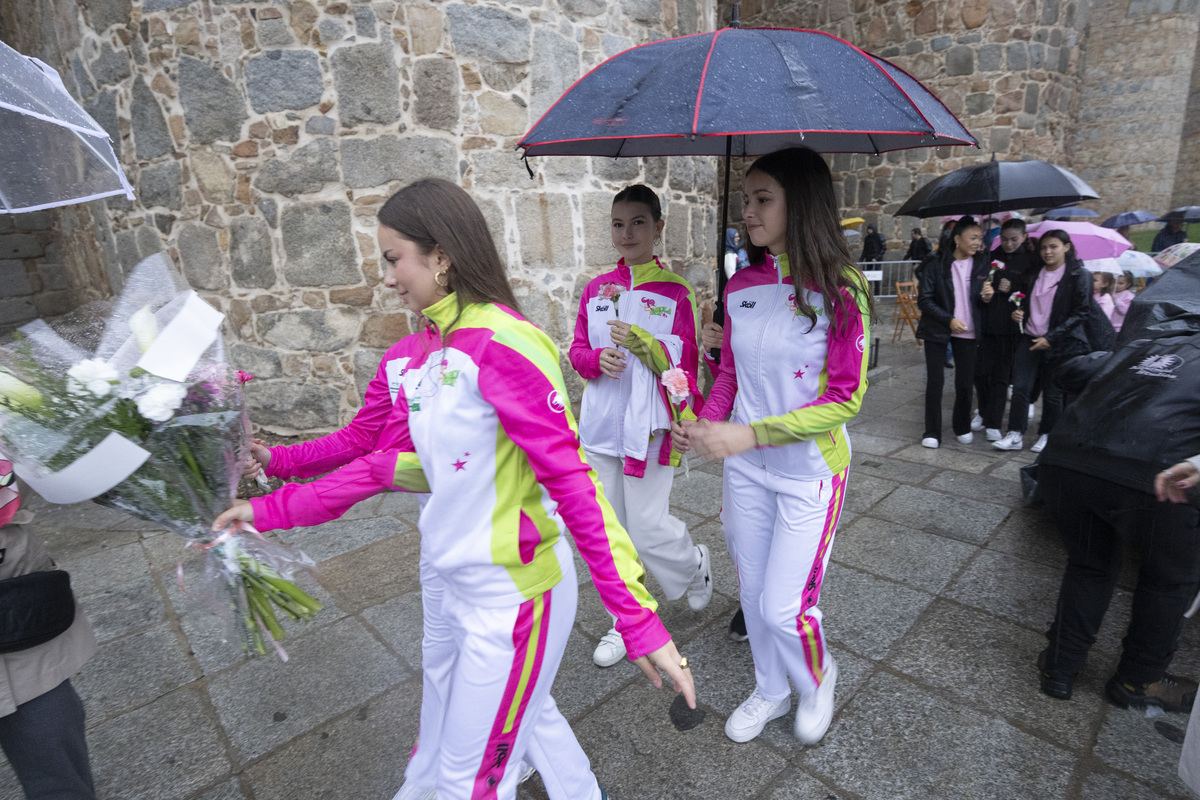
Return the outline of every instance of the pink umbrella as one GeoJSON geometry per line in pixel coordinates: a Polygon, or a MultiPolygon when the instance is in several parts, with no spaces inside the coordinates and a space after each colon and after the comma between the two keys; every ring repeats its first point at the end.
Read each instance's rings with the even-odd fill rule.
{"type": "Polygon", "coordinates": [[[1070,236],[1078,257],[1084,261],[1103,258],[1115,258],[1133,246],[1131,242],[1114,230],[1105,228],[1086,222],[1072,222],[1048,220],[1027,227],[1028,236],[1037,237],[1054,230],[1063,230],[1070,236]]]}

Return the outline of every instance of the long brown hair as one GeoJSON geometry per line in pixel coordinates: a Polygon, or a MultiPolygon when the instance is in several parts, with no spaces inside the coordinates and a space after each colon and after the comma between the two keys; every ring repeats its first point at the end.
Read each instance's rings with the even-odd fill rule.
{"type": "Polygon", "coordinates": [[[446,275],[447,289],[457,294],[459,316],[468,303],[496,303],[521,312],[482,211],[465,190],[447,180],[434,178],[423,178],[401,189],[388,199],[377,214],[378,222],[415,244],[424,256],[440,245],[451,263],[446,275]]]}
{"type": "MultiPolygon", "coordinates": [[[[834,196],[830,170],[824,160],[808,147],[794,147],[773,152],[756,160],[747,173],[762,172],[774,179],[783,187],[787,213],[786,246],[793,283],[798,290],[811,283],[822,295],[827,312],[840,311],[842,320],[848,319],[847,300],[841,289],[865,294],[869,317],[874,315],[873,297],[864,276],[857,270],[839,222],[838,210],[834,196]]],[[[796,291],[797,310],[815,324],[818,312],[806,302],[803,291],[796,291]]],[[[748,241],[747,251],[752,264],[765,260],[766,250],[748,241]]]]}

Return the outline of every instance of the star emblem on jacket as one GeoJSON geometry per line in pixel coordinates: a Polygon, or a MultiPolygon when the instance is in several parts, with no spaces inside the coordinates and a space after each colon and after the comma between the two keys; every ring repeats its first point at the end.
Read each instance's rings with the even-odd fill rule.
{"type": "Polygon", "coordinates": [[[464,470],[467,463],[464,459],[468,458],[470,453],[466,453],[463,457],[453,463],[456,472],[464,470]]]}

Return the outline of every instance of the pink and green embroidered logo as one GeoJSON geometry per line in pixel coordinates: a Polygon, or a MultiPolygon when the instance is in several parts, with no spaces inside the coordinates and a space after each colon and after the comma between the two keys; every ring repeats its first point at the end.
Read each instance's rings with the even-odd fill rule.
{"type": "Polygon", "coordinates": [[[410,413],[414,413],[420,411],[420,398],[412,398],[409,402],[409,409],[410,413]]]}
{"type": "Polygon", "coordinates": [[[459,370],[443,373],[442,380],[443,385],[454,386],[457,379],[460,374],[459,370]]]}

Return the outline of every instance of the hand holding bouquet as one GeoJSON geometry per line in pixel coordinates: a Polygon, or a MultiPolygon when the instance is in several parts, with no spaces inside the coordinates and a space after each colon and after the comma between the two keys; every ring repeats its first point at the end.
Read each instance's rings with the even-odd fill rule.
{"type": "Polygon", "coordinates": [[[131,273],[93,354],[65,340],[40,320],[23,327],[12,344],[0,346],[0,453],[13,462],[17,475],[51,503],[74,503],[91,498],[176,532],[207,554],[206,581],[236,628],[244,653],[265,652],[266,633],[275,641],[283,637],[274,608],[296,619],[311,619],[322,605],[291,583],[294,569],[316,566],[307,556],[266,540],[244,527],[214,535],[208,527],[234,496],[249,443],[249,424],[243,409],[240,377],[226,362],[218,328],[224,317],[190,290],[161,254],[145,260],[131,273]]]}

